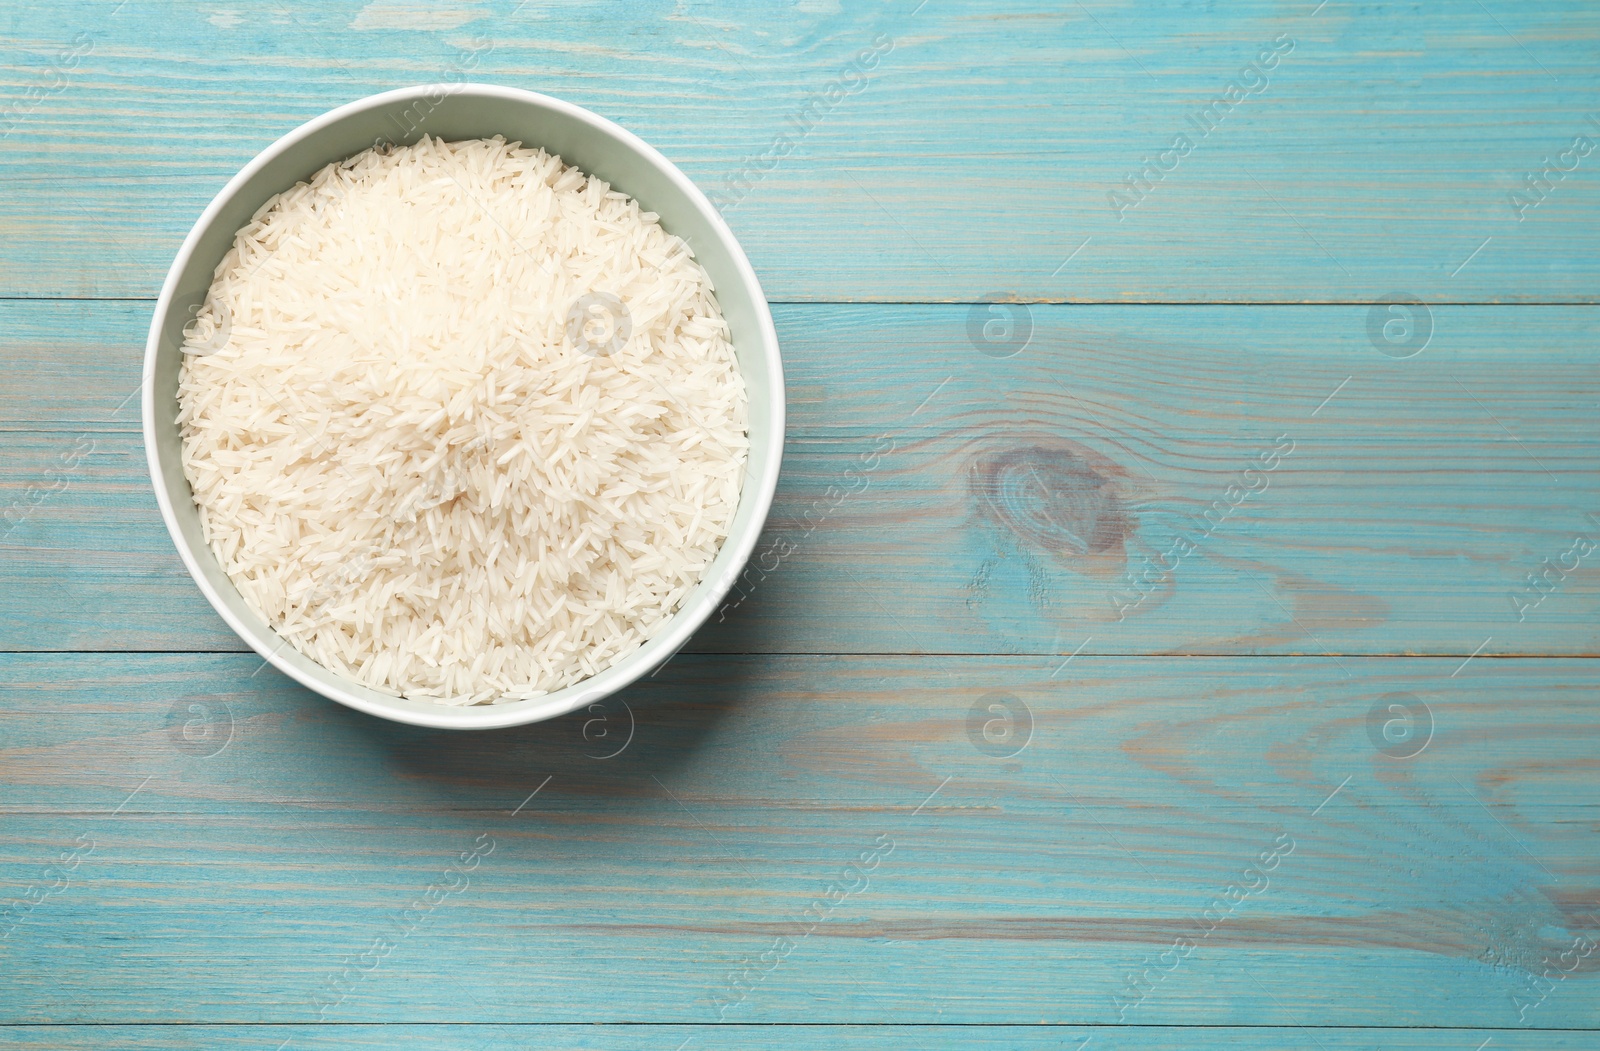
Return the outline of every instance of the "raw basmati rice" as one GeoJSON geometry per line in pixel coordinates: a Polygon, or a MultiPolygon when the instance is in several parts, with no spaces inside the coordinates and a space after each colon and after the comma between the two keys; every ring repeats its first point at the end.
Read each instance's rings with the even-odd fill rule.
{"type": "Polygon", "coordinates": [[[667,620],[714,559],[737,508],[747,449],[747,397],[710,280],[685,244],[625,195],[547,153],[498,138],[370,150],[330,166],[264,205],[237,237],[187,338],[179,391],[183,462],[207,540],[242,595],[290,645],[332,671],[387,693],[462,705],[531,697],[579,682],[627,656],[667,620]]]}

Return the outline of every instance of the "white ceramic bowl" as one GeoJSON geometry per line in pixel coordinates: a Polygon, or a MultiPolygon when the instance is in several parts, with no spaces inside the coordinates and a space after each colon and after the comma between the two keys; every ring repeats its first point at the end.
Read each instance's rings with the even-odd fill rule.
{"type": "Polygon", "coordinates": [[[429,727],[479,729],[526,724],[574,711],[618,691],[669,659],[720,603],[753,551],[774,496],[784,438],[785,400],[779,348],[771,315],[755,273],[725,222],[689,179],[657,151],[620,126],[570,103],[533,92],[481,84],[439,84],[389,91],[347,104],[294,129],[255,157],[210,203],[185,240],[163,284],[149,332],[143,375],[143,423],[148,462],[161,511],[183,561],[210,603],[247,644],[281,671],[332,700],[383,718],[429,727]],[[193,317],[237,231],[264,202],[327,165],[382,142],[413,143],[424,134],[454,140],[500,135],[548,150],[608,182],[660,216],[664,229],[686,240],[713,280],[749,394],[750,449],[741,499],[728,536],[710,571],[656,635],[617,665],[573,686],[531,700],[463,707],[391,697],[333,673],[296,651],[245,603],[201,535],[197,508],[181,466],[176,393],[184,325],[193,317]]]}

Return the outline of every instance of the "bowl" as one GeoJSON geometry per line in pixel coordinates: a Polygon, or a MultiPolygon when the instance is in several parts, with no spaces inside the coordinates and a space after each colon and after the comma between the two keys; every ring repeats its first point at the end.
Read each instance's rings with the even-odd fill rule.
{"type": "Polygon", "coordinates": [[[674,655],[720,603],[750,557],[768,515],[778,476],[784,437],[785,402],[780,353],[771,314],[756,275],[729,228],[701,191],[673,164],[631,132],[574,104],[528,91],[484,84],[456,83],[417,86],[373,95],[327,112],[279,138],[232,178],[201,215],[181,246],[162,287],[149,331],[142,381],[143,430],[149,467],[161,512],[183,562],[210,604],[252,650],[299,683],[343,705],[391,720],[435,728],[484,729],[525,724],[552,718],[594,704],[657,668],[674,655]],[[687,242],[714,283],[749,396],[749,452],[740,500],[730,530],[709,572],[654,635],[621,662],[579,683],[533,699],[461,707],[389,696],[334,673],[298,652],[246,603],[201,535],[199,512],[182,468],[180,434],[175,422],[183,330],[202,304],[217,268],[238,231],[267,200],[333,163],[381,143],[411,144],[425,135],[451,140],[493,137],[541,147],[628,194],[659,216],[663,228],[687,242]]]}

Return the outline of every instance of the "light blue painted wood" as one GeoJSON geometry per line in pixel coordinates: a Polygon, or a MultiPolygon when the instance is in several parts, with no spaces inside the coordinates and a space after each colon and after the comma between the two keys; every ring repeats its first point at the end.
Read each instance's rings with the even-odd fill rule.
{"type": "Polygon", "coordinates": [[[295,1026],[222,1026],[20,1027],[0,1028],[0,1047],[26,1051],[73,1051],[113,1046],[133,1051],[255,1051],[288,1043],[287,1049],[310,1051],[341,1048],[445,1047],[462,1051],[524,1051],[531,1047],[569,1051],[646,1051],[679,1047],[717,1051],[758,1047],[772,1051],[848,1047],[872,1050],[911,1047],[933,1051],[975,1048],[1022,1049],[1096,1048],[1117,1051],[1176,1051],[1209,1046],[1268,1051],[1290,1048],[1363,1051],[1379,1046],[1394,1051],[1456,1051],[1490,1039],[1488,1047],[1524,1051],[1590,1051],[1600,1045],[1593,1034],[1581,1032],[1523,1032],[1496,1030],[1301,1029],[1292,1027],[1230,1028],[1202,1031],[1185,1028],[1148,1027],[1122,1032],[1104,1027],[836,1026],[719,1026],[343,1025],[335,1027],[295,1026]]]}
{"type": "Polygon", "coordinates": [[[214,191],[274,137],[336,105],[385,88],[461,76],[545,91],[588,106],[645,136],[710,191],[748,171],[760,177],[727,213],[775,298],[968,301],[993,290],[1070,301],[1369,301],[1396,290],[1438,301],[1594,301],[1597,271],[1589,237],[1596,217],[1595,153],[1579,160],[1520,221],[1509,195],[1588,130],[1600,96],[1600,8],[1581,0],[1546,3],[1251,2],[1163,5],[1158,13],[1116,0],[1045,6],[1016,1],[832,4],[527,3],[457,0],[437,9],[378,0],[265,6],[130,2],[112,15],[96,0],[77,0],[8,14],[5,95],[62,83],[27,109],[0,149],[0,230],[13,247],[0,258],[0,295],[150,295],[182,236],[214,191]],[[764,176],[761,157],[793,122],[811,125],[797,147],[764,176]],[[1240,99],[1208,135],[1195,130],[1197,115],[1241,80],[1240,99]],[[1150,187],[1137,207],[1115,209],[1109,196],[1143,168],[1150,187]],[[1293,42],[1264,78],[1239,72],[1279,39],[1293,42]],[[58,76],[52,69],[81,33],[93,48],[58,76]],[[1169,152],[1180,133],[1198,141],[1182,159],[1169,152]]]}
{"type": "Polygon", "coordinates": [[[1584,3],[1126,5],[924,4],[404,3],[111,5],[75,1],[0,13],[0,450],[0,548],[0,910],[17,903],[0,927],[0,1047],[632,1046],[1594,1048],[1599,891],[1594,564],[1560,567],[1599,526],[1596,318],[1594,154],[1516,203],[1528,175],[1598,121],[1600,9],[1584,3]],[[184,575],[154,512],[130,404],[153,291],[189,223],[228,176],[288,127],[361,94],[457,73],[570,97],[638,131],[717,193],[775,300],[791,381],[792,442],[768,540],[799,548],[657,677],[626,693],[634,735],[608,760],[626,718],[617,708],[492,736],[446,736],[375,722],[322,701],[245,656],[184,575]],[[867,47],[878,59],[780,163],[737,192],[727,182],[867,47]],[[1257,85],[1134,203],[1108,195],[1236,79],[1257,85]],[[406,935],[336,1006],[325,993],[384,930],[406,935]],[[1402,291],[1434,304],[1384,336],[1377,298],[1402,291]],[[1127,577],[1196,532],[1198,549],[1142,588],[1127,577]],[[1026,749],[984,738],[1009,706],[1032,721],[1026,749]],[[1295,843],[1259,891],[1241,885],[1281,835],[1295,843]],[[1163,954],[1210,910],[1227,912],[1182,960],[1163,954]],[[842,894],[846,864],[893,841],[860,888],[842,894]],[[1230,486],[1262,483],[1218,524],[1200,524],[1230,486]],[[857,491],[839,494],[886,434],[894,445],[857,491]],[[496,848],[460,879],[446,874],[488,835],[496,848]],[[990,293],[1073,305],[969,307],[990,293]],[[1239,70],[1276,42],[1264,86],[1239,70]],[[796,941],[775,967],[761,959],[783,935],[796,941]]]}
{"type": "Polygon", "coordinates": [[[759,1047],[773,1051],[847,1047],[870,1050],[912,1047],[933,1051],[978,1048],[1020,1049],[1105,1048],[1114,1051],[1174,1051],[1209,1046],[1265,1051],[1292,1048],[1363,1051],[1379,1046],[1394,1051],[1456,1051],[1487,1039],[1490,1047],[1522,1051],[1587,1051],[1600,1046],[1593,1034],[1581,1032],[1526,1033],[1500,1030],[1301,1029],[1289,1027],[1194,1029],[1151,1027],[1122,1032],[1102,1027],[810,1026],[654,1026],[345,1025],[334,1027],[294,1026],[161,1026],[0,1028],[0,1046],[19,1051],[97,1049],[110,1045],[134,1051],[247,1051],[277,1047],[289,1038],[288,1049],[443,1047],[465,1051],[523,1051],[531,1047],[569,1051],[653,1051],[680,1046],[711,1051],[759,1047]]]}
{"type": "Polygon", "coordinates": [[[16,888],[45,881],[46,866],[76,842],[93,850],[0,947],[11,980],[1,1022],[317,1021],[330,976],[396,925],[404,935],[324,1018],[336,1022],[716,1022],[723,997],[728,1021],[1579,1027],[1597,1022],[1588,956],[1558,979],[1560,955],[1600,934],[1595,898],[1593,660],[1476,660],[1399,659],[1079,658],[1057,674],[1052,662],[1014,658],[680,658],[630,694],[632,741],[618,756],[583,723],[606,716],[621,737],[622,708],[498,735],[448,735],[379,723],[328,704],[239,655],[14,655],[0,660],[5,826],[0,876],[16,888]],[[1026,743],[968,722],[998,691],[1015,698],[1013,727],[1033,725],[1026,743]],[[1410,738],[1368,730],[1374,706],[1403,702],[1432,736],[1410,738]],[[456,888],[435,907],[405,911],[440,880],[456,888]],[[797,940],[779,964],[764,968],[759,955],[784,936],[797,940]],[[744,1000],[728,994],[729,974],[756,968],[744,1000]],[[1182,937],[1197,939],[1186,959],[1156,960],[1182,937]],[[446,876],[454,859],[488,846],[461,876],[446,876]]]}
{"type": "MultiPolygon", "coordinates": [[[[1074,652],[1278,652],[1594,654],[1597,650],[1595,558],[1571,549],[1577,537],[1600,543],[1600,387],[1594,311],[1585,307],[1437,307],[1428,348],[1405,360],[1375,350],[1365,307],[1032,307],[1017,319],[1032,340],[1011,358],[983,354],[968,338],[970,308],[947,306],[782,306],[777,315],[791,382],[791,440],[765,547],[724,619],[697,637],[696,649],[729,652],[1074,652]],[[1175,535],[1196,545],[1190,556],[1172,550],[1175,535]]],[[[11,384],[0,406],[0,512],[17,523],[0,544],[0,647],[16,649],[242,649],[185,575],[154,507],[132,405],[116,410],[137,383],[136,345],[147,304],[9,303],[0,316],[17,341],[11,384]],[[94,451],[67,469],[83,442],[94,451]]]]}

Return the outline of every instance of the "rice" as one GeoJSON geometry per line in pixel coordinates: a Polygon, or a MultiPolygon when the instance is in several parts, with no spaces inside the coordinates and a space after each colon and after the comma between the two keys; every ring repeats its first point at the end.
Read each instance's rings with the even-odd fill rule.
{"type": "Polygon", "coordinates": [[[570,686],[622,660],[662,625],[709,569],[737,508],[747,449],[747,397],[710,280],[686,246],[632,199],[545,152],[499,138],[363,151],[271,200],[240,230],[187,337],[178,393],[183,462],[207,541],[245,600],[295,649],[332,671],[386,693],[458,705],[520,699],[570,686]]]}

